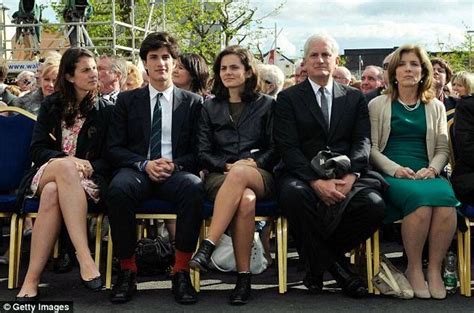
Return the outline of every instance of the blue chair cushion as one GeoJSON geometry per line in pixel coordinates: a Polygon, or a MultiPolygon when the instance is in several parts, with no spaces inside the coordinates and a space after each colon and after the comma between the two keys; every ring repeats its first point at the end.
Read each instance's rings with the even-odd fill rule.
{"type": "Polygon", "coordinates": [[[135,210],[136,214],[176,214],[176,212],[171,202],[166,201],[157,199],[148,199],[150,200],[146,200],[135,210]]]}
{"type": "Polygon", "coordinates": [[[474,204],[464,204],[462,210],[465,216],[469,218],[473,218],[474,216],[474,204]]]}
{"type": "MultiPolygon", "coordinates": [[[[39,199],[37,198],[30,198],[32,199],[27,199],[24,203],[23,209],[23,213],[27,214],[28,213],[37,213],[39,208],[39,199]]],[[[105,211],[104,208],[90,200],[89,202],[88,200],[88,213],[93,213],[91,214],[98,213],[102,213],[105,211]]]]}
{"type": "Polygon", "coordinates": [[[13,212],[17,211],[15,209],[16,196],[15,195],[7,194],[1,194],[0,197],[0,212],[2,213],[9,212],[13,212]]]}
{"type": "Polygon", "coordinates": [[[0,116],[0,191],[13,190],[17,188],[26,171],[30,168],[31,164],[29,153],[30,144],[35,121],[20,114],[8,117],[0,116]]]}
{"type": "MultiPolygon", "coordinates": [[[[270,217],[277,216],[279,213],[279,209],[278,204],[276,201],[272,200],[265,200],[261,201],[257,201],[256,206],[256,216],[261,216],[270,217]]],[[[203,209],[203,214],[205,219],[212,217],[214,204],[213,202],[207,200],[204,202],[203,209]]]]}

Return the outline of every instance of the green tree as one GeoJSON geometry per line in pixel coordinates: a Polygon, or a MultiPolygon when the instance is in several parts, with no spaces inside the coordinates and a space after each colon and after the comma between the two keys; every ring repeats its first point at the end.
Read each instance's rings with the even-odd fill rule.
{"type": "MultiPolygon", "coordinates": [[[[225,0],[221,1],[179,0],[165,1],[164,7],[160,1],[153,6],[147,0],[135,0],[134,20],[136,26],[143,27],[151,20],[150,31],[156,31],[165,29],[179,39],[182,51],[198,53],[203,56],[208,63],[212,62],[223,46],[233,43],[239,44],[256,34],[252,31],[266,18],[277,13],[285,3],[282,3],[262,15],[258,15],[257,8],[251,6],[249,0],[225,0]]],[[[112,29],[111,25],[90,25],[87,29],[93,41],[95,46],[111,46],[112,29]]],[[[112,21],[112,6],[110,1],[98,0],[89,0],[94,8],[94,12],[88,21],[95,22],[99,21],[108,22],[112,21]]],[[[132,9],[130,5],[131,0],[116,0],[115,5],[116,20],[131,24],[131,17],[132,9]]],[[[129,29],[119,26],[116,32],[117,44],[132,47],[132,35],[129,29]]],[[[63,5],[58,4],[54,5],[58,18],[62,18],[63,5]]],[[[136,32],[135,46],[138,47],[144,35],[142,32],[136,32]]],[[[104,52],[112,52],[110,48],[104,52]]]]}
{"type": "Polygon", "coordinates": [[[444,43],[438,42],[438,46],[441,51],[436,53],[435,52],[435,56],[440,57],[448,61],[454,72],[465,70],[472,72],[474,69],[474,50],[472,39],[472,35],[466,32],[464,40],[461,44],[457,45],[452,44],[449,39],[448,43],[444,43]]]}

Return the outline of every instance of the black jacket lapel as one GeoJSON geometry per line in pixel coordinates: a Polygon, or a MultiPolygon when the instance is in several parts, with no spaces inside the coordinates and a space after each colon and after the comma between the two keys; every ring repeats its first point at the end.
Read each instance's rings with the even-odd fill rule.
{"type": "Polygon", "coordinates": [[[317,101],[316,96],[312,87],[310,83],[307,78],[301,85],[300,89],[302,98],[304,103],[312,114],[322,127],[326,135],[328,134],[327,126],[321,109],[317,101]]]}
{"type": "Polygon", "coordinates": [[[150,136],[151,130],[151,118],[150,97],[149,90],[148,86],[144,86],[140,91],[133,100],[132,106],[136,106],[139,111],[139,114],[143,129],[144,139],[145,137],[145,142],[149,145],[150,136]]]}
{"type": "Polygon", "coordinates": [[[182,90],[175,86],[173,88],[173,103],[172,126],[172,151],[174,156],[176,151],[176,150],[182,125],[185,118],[186,108],[189,104],[186,100],[186,97],[182,90]]]}
{"type": "Polygon", "coordinates": [[[329,133],[329,141],[338,128],[339,121],[344,113],[345,102],[347,101],[346,92],[337,82],[333,82],[333,97],[331,113],[331,119],[329,133]]]}

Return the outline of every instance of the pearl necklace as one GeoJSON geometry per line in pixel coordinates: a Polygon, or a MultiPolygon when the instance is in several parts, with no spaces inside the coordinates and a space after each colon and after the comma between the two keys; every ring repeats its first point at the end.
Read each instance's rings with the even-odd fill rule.
{"type": "Polygon", "coordinates": [[[421,101],[419,99],[414,106],[411,106],[405,103],[399,98],[398,99],[398,100],[406,110],[411,112],[412,111],[416,110],[420,105],[421,101]]]}

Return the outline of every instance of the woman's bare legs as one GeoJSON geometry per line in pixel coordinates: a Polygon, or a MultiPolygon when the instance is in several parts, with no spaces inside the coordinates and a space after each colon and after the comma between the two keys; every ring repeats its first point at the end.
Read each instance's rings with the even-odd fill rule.
{"type": "Polygon", "coordinates": [[[456,230],[457,219],[455,207],[433,207],[429,237],[429,261],[427,277],[430,288],[437,290],[442,290],[445,288],[441,273],[442,262],[453,239],[454,234],[456,230]]]}
{"type": "Polygon", "coordinates": [[[214,210],[211,224],[207,238],[216,243],[227,228],[235,215],[246,189],[252,190],[256,196],[261,196],[264,192],[264,186],[262,177],[256,168],[245,165],[234,165],[229,172],[225,180],[218,192],[214,204],[214,210]]]}
{"type": "Polygon", "coordinates": [[[49,182],[55,182],[57,186],[58,197],[60,210],[70,237],[76,251],[76,256],[80,266],[81,277],[85,280],[89,280],[100,275],[100,274],[91,256],[90,250],[88,246],[87,231],[87,200],[86,195],[80,182],[80,177],[74,161],[67,158],[62,158],[52,162],[46,167],[40,180],[39,191],[41,192],[42,187],[49,182]]]}
{"type": "Polygon", "coordinates": [[[30,259],[27,273],[23,284],[18,296],[23,298],[26,294],[29,298],[37,295],[37,290],[41,275],[57,238],[61,225],[61,215],[59,207],[58,192],[56,182],[50,182],[45,184],[42,190],[37,218],[35,224],[32,234],[31,242],[30,259]]]}
{"type": "Polygon", "coordinates": [[[402,235],[403,243],[407,256],[408,261],[406,273],[408,279],[414,290],[420,291],[427,290],[427,288],[422,268],[422,253],[423,247],[427,238],[430,227],[432,214],[432,207],[420,207],[403,219],[402,226],[402,235]]]}
{"type": "Polygon", "coordinates": [[[250,258],[251,252],[255,229],[255,214],[256,194],[249,188],[245,189],[240,201],[239,206],[233,220],[232,235],[232,239],[237,269],[238,272],[250,272],[250,258]]]}

